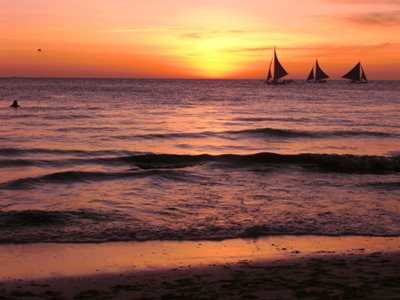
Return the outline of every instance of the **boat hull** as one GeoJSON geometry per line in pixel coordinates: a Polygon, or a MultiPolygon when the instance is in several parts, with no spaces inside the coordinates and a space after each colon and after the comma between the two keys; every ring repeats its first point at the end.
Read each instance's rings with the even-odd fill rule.
{"type": "Polygon", "coordinates": [[[350,83],[355,84],[365,84],[369,82],[367,81],[356,81],[352,80],[354,81],[350,81],[350,83]]]}
{"type": "Polygon", "coordinates": [[[317,81],[307,81],[307,83],[325,83],[328,81],[324,80],[321,80],[317,81]]]}
{"type": "Polygon", "coordinates": [[[267,81],[266,84],[273,85],[283,85],[293,83],[293,80],[283,80],[281,81],[267,81]]]}

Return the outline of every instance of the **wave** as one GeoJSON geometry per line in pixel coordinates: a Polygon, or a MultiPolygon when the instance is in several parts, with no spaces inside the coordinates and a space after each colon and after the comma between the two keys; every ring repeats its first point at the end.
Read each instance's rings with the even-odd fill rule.
{"type": "MultiPolygon", "coordinates": [[[[65,115],[65,114],[60,116],[58,115],[46,115],[42,116],[43,119],[60,121],[65,120],[71,120],[82,119],[86,120],[88,119],[95,118],[95,116],[87,114],[75,114],[65,115]]],[[[66,110],[68,109],[64,108],[62,109],[66,110]]]]}
{"type": "Polygon", "coordinates": [[[48,211],[34,210],[12,211],[0,211],[0,243],[36,243],[40,242],[63,243],[92,243],[118,241],[174,240],[221,240],[235,238],[253,238],[278,235],[314,235],[337,236],[355,235],[362,236],[400,236],[399,227],[361,226],[357,223],[351,222],[338,225],[336,219],[323,219],[324,222],[312,219],[307,221],[290,222],[279,220],[259,220],[258,224],[247,225],[243,224],[213,224],[201,222],[201,224],[187,224],[187,226],[163,225],[151,225],[135,217],[116,210],[112,211],[96,211],[88,209],[82,209],[73,211],[48,211]]]}
{"type": "Polygon", "coordinates": [[[30,189],[36,185],[52,183],[55,184],[59,184],[80,183],[101,181],[114,180],[128,178],[160,177],[167,179],[174,180],[186,181],[190,180],[188,174],[183,174],[183,171],[179,170],[152,170],[138,171],[123,172],[99,172],[77,171],[68,171],[51,173],[43,176],[22,178],[6,182],[0,184],[0,190],[30,189]]]}
{"type": "Polygon", "coordinates": [[[63,224],[67,224],[75,220],[112,221],[118,216],[118,218],[124,218],[123,214],[115,212],[109,213],[103,213],[90,210],[81,209],[76,211],[48,211],[34,210],[12,211],[0,211],[0,228],[26,226],[41,226],[48,225],[50,226],[63,224]]]}
{"type": "Polygon", "coordinates": [[[392,133],[386,132],[374,131],[352,130],[322,131],[316,131],[296,130],[288,129],[266,128],[257,128],[255,129],[249,129],[238,131],[227,131],[224,133],[233,134],[262,134],[266,136],[270,136],[290,138],[322,138],[345,137],[369,136],[376,137],[396,137],[400,135],[392,133]]]}
{"type": "Polygon", "coordinates": [[[88,165],[122,165],[126,163],[122,162],[124,161],[114,157],[100,157],[98,158],[86,158],[88,159],[80,158],[58,159],[0,159],[0,168],[21,167],[28,167],[32,166],[39,167],[66,167],[88,165]]]}
{"type": "Polygon", "coordinates": [[[86,127],[68,127],[60,128],[56,129],[56,131],[63,132],[80,132],[103,131],[118,131],[119,129],[115,127],[106,127],[108,126],[100,127],[101,126],[93,127],[88,126],[86,127]]]}
{"type": "Polygon", "coordinates": [[[131,155],[138,154],[139,152],[120,150],[94,150],[90,151],[86,150],[78,150],[70,149],[72,150],[57,149],[35,148],[15,148],[8,147],[4,148],[0,148],[0,156],[12,156],[36,154],[65,155],[72,155],[84,157],[91,156],[106,156],[127,155],[131,155]]]}
{"type": "MultiPolygon", "coordinates": [[[[45,160],[37,159],[0,159],[0,168],[33,166],[44,167],[66,167],[70,166],[95,165],[121,166],[128,165],[144,170],[149,169],[175,169],[191,167],[204,164],[211,164],[222,168],[230,166],[235,167],[242,167],[258,165],[271,165],[277,168],[292,165],[296,165],[305,168],[309,170],[345,173],[381,173],[400,172],[400,156],[376,156],[341,154],[311,154],[307,153],[295,154],[280,154],[267,152],[255,153],[257,154],[242,155],[232,154],[212,155],[208,154],[194,155],[164,154],[151,154],[120,155],[109,157],[95,157],[45,160]]],[[[132,172],[113,173],[91,172],[71,172],[69,177],[76,176],[84,179],[89,178],[111,178],[127,176],[134,176],[132,172]]],[[[114,154],[126,154],[126,152],[113,152],[114,154]]],[[[83,156],[90,154],[77,152],[83,156]]],[[[94,153],[97,155],[103,153],[94,153]]]]}
{"type": "Polygon", "coordinates": [[[191,138],[195,139],[211,137],[227,138],[230,135],[242,135],[261,134],[273,137],[313,137],[313,134],[310,132],[305,132],[293,130],[278,129],[270,128],[259,128],[257,129],[252,129],[223,131],[219,132],[207,131],[201,132],[183,133],[157,133],[137,135],[128,136],[126,135],[117,136],[118,139],[170,139],[191,138]]]}
{"type": "Polygon", "coordinates": [[[139,139],[151,139],[149,140],[158,139],[190,139],[190,138],[194,139],[210,137],[214,136],[218,136],[219,133],[215,132],[207,131],[203,132],[191,133],[154,133],[150,134],[130,135],[120,135],[112,137],[120,140],[139,139]]]}
{"type": "Polygon", "coordinates": [[[237,121],[252,122],[270,121],[289,122],[307,122],[311,120],[308,118],[299,118],[287,117],[289,118],[281,117],[240,117],[233,120],[237,121]]]}
{"type": "Polygon", "coordinates": [[[163,168],[179,168],[206,163],[219,163],[224,165],[243,166],[258,164],[263,164],[280,166],[285,165],[296,165],[321,171],[328,171],[348,173],[375,173],[400,172],[400,156],[394,156],[390,157],[382,156],[368,156],[329,154],[280,154],[265,152],[255,154],[245,155],[226,154],[222,155],[210,155],[206,154],[200,155],[184,155],[162,154],[148,154],[119,158],[142,169],[163,168]]]}
{"type": "Polygon", "coordinates": [[[312,131],[288,129],[283,129],[264,127],[266,128],[260,128],[237,130],[222,131],[218,132],[211,131],[197,132],[157,133],[134,135],[123,135],[115,136],[113,137],[121,140],[130,139],[169,139],[192,138],[194,139],[211,137],[224,138],[228,138],[233,135],[254,136],[272,137],[281,138],[319,138],[352,137],[398,137],[399,134],[388,132],[375,131],[355,130],[320,131],[312,131]]]}
{"type": "MultiPolygon", "coordinates": [[[[57,172],[35,177],[27,177],[0,183],[0,190],[8,190],[31,189],[38,185],[47,184],[58,184],[81,183],[150,177],[158,177],[178,181],[199,181],[191,170],[182,170],[185,168],[199,166],[218,168],[224,169],[233,167],[254,170],[261,166],[267,166],[276,171],[294,166],[300,167],[309,172],[326,172],[372,174],[387,174],[400,172],[400,156],[387,157],[381,156],[364,156],[329,154],[295,154],[291,155],[271,153],[258,153],[249,155],[237,155],[233,154],[217,155],[211,155],[207,154],[199,155],[153,154],[147,154],[109,158],[98,158],[83,160],[73,160],[69,162],[81,165],[86,164],[129,165],[129,171],[109,172],[101,172],[74,170],[57,172]]],[[[398,189],[398,182],[392,183],[373,183],[364,187],[381,188],[398,189]]],[[[33,165],[35,161],[18,160],[17,164],[25,166],[33,165]]],[[[0,159],[0,167],[9,165],[14,161],[4,163],[0,159]]],[[[61,162],[53,161],[52,166],[65,163],[62,159],[61,162]]],[[[36,164],[40,163],[43,168],[43,161],[38,160],[36,164]]],[[[44,164],[51,164],[47,160],[44,164]]]]}
{"type": "Polygon", "coordinates": [[[400,182],[366,182],[368,183],[364,183],[357,185],[360,187],[365,188],[376,189],[380,190],[389,191],[400,190],[400,182]]]}
{"type": "Polygon", "coordinates": [[[315,135],[311,132],[294,130],[285,129],[265,128],[258,128],[254,129],[248,129],[237,131],[227,131],[224,133],[231,134],[262,134],[266,136],[277,137],[285,137],[290,138],[290,137],[294,138],[299,137],[312,137],[315,135]]]}

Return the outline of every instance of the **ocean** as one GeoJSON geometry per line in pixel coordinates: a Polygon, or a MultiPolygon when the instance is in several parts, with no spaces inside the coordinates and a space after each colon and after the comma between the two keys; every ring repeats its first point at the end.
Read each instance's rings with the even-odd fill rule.
{"type": "Polygon", "coordinates": [[[2,78],[0,84],[0,243],[141,241],[146,240],[215,240],[233,238],[253,238],[272,235],[361,235],[400,236],[400,81],[372,81],[367,84],[350,84],[344,81],[330,81],[325,84],[309,84],[298,81],[291,85],[279,86],[264,85],[261,80],[182,80],[140,79],[42,79],[2,78]],[[8,106],[17,99],[22,108],[14,109],[8,106]]]}

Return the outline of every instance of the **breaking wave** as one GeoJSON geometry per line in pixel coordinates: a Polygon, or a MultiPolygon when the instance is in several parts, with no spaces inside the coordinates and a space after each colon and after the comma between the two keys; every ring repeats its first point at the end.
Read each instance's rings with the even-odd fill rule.
{"type": "Polygon", "coordinates": [[[93,165],[124,166],[127,170],[114,172],[71,170],[51,173],[35,177],[27,177],[0,183],[0,189],[29,189],[36,185],[49,183],[58,184],[104,181],[130,178],[161,177],[168,179],[181,181],[190,180],[190,172],[182,169],[201,165],[206,167],[210,165],[217,168],[251,168],[261,166],[270,166],[277,170],[292,166],[298,166],[307,171],[318,172],[327,172],[373,174],[383,174],[400,172],[400,156],[369,156],[326,154],[282,154],[263,152],[249,155],[226,154],[222,155],[211,155],[207,154],[197,155],[155,154],[144,154],[129,156],[85,158],[60,160],[0,160],[0,168],[11,167],[39,166],[43,167],[54,166],[52,167],[67,166],[74,167],[89,164],[93,165]]]}
{"type": "Polygon", "coordinates": [[[389,229],[379,227],[358,226],[352,222],[348,222],[338,227],[334,216],[328,215],[324,217],[323,222],[315,220],[292,222],[277,220],[269,220],[259,221],[260,224],[249,225],[227,224],[222,225],[202,223],[182,227],[149,225],[141,220],[118,211],[109,211],[105,212],[81,209],[76,211],[47,211],[33,210],[0,212],[0,243],[36,243],[40,242],[63,243],[93,243],[117,241],[175,240],[220,240],[234,238],[255,238],[264,236],[283,235],[316,235],[339,236],[351,235],[372,236],[400,236],[400,232],[393,228],[389,229]]]}
{"type": "Polygon", "coordinates": [[[136,166],[144,169],[157,168],[177,168],[191,166],[203,163],[221,163],[225,165],[242,166],[253,164],[284,165],[297,165],[318,170],[348,173],[354,172],[359,173],[375,173],[400,172],[400,156],[394,156],[390,157],[382,156],[368,156],[350,155],[328,154],[282,154],[263,152],[254,154],[246,155],[227,154],[221,155],[210,155],[206,154],[200,155],[184,155],[162,154],[148,154],[119,158],[136,166]]]}

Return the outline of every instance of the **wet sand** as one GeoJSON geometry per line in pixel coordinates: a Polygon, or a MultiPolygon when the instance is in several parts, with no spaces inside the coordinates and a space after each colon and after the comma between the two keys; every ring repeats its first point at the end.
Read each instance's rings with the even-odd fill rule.
{"type": "Polygon", "coordinates": [[[195,241],[191,242],[159,242],[87,244],[37,244],[0,246],[0,258],[2,265],[0,272],[0,299],[334,299],[396,299],[400,293],[400,238],[360,237],[277,236],[253,240],[244,240],[240,239],[212,242],[195,241]]]}

